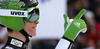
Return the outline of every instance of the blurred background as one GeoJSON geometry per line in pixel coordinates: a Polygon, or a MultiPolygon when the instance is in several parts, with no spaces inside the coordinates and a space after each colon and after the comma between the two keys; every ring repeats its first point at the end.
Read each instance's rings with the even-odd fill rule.
{"type": "MultiPolygon", "coordinates": [[[[100,49],[100,0],[37,0],[39,1],[39,5],[38,5],[40,8],[40,18],[39,22],[40,22],[37,28],[37,36],[30,38],[31,40],[29,44],[29,49],[55,49],[56,46],[59,40],[60,40],[64,33],[64,23],[63,14],[67,14],[71,20],[72,19],[75,18],[76,14],[82,9],[83,9],[83,8],[87,10],[87,11],[82,18],[85,22],[86,22],[87,26],[88,29],[86,33],[80,33],[73,44],[72,48],[70,49],[100,49]]],[[[3,43],[5,40],[7,33],[6,31],[8,31],[4,28],[0,27],[0,45],[3,45],[3,43]]]]}
{"type": "Polygon", "coordinates": [[[67,13],[69,17],[73,19],[80,10],[84,8],[84,9],[88,10],[87,11],[82,18],[86,23],[87,25],[88,30],[87,31],[85,34],[81,33],[80,34],[75,41],[73,45],[72,49],[100,49],[100,0],[68,0],[68,5],[67,3],[68,7],[67,5],[68,11],[67,12],[69,13],[67,13]]]}

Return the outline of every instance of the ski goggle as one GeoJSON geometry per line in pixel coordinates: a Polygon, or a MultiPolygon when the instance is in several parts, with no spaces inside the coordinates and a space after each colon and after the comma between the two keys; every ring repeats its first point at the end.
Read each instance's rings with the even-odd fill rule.
{"type": "Polygon", "coordinates": [[[35,22],[33,21],[39,20],[39,7],[34,7],[27,9],[29,13],[28,12],[28,17],[25,18],[26,21],[31,22],[35,22]]]}

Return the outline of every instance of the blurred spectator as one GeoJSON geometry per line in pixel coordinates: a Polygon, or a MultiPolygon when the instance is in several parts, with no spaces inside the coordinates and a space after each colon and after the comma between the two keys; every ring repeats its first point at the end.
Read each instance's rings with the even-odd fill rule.
{"type": "Polygon", "coordinates": [[[87,0],[82,0],[82,8],[90,10],[88,9],[89,7],[89,1],[87,0]]]}
{"type": "Polygon", "coordinates": [[[0,49],[4,46],[3,42],[0,38],[0,49]]]}
{"type": "Polygon", "coordinates": [[[82,6],[81,2],[82,4],[81,0],[72,0],[74,1],[70,1],[68,7],[68,14],[69,18],[73,19],[73,17],[74,19],[76,15],[81,9],[81,4],[82,6]]]}
{"type": "Polygon", "coordinates": [[[96,47],[94,40],[91,39],[87,41],[87,47],[85,48],[82,49],[95,49],[96,47]]]}
{"type": "Polygon", "coordinates": [[[38,40],[32,41],[32,49],[55,49],[56,45],[58,42],[58,40],[54,39],[49,40],[45,39],[47,40],[38,40]]]}
{"type": "Polygon", "coordinates": [[[70,0],[68,4],[68,15],[70,18],[74,18],[79,11],[84,8],[87,10],[83,17],[82,17],[85,21],[87,25],[88,29],[88,30],[85,35],[86,36],[79,35],[75,42],[74,41],[74,45],[72,49],[100,49],[100,0],[70,0]]]}
{"type": "Polygon", "coordinates": [[[87,36],[87,40],[88,40],[92,39],[95,43],[96,42],[99,40],[99,36],[97,34],[95,30],[91,30],[91,31],[87,36]]]}
{"type": "Polygon", "coordinates": [[[100,5],[98,5],[97,7],[96,5],[95,13],[95,17],[96,21],[100,23],[100,5]]]}
{"type": "Polygon", "coordinates": [[[2,26],[0,26],[0,38],[2,38],[6,36],[8,32],[7,33],[7,28],[2,26]]]}
{"type": "Polygon", "coordinates": [[[5,38],[0,39],[0,49],[4,46],[6,41],[7,37],[3,37],[5,38]]]}
{"type": "MultiPolygon", "coordinates": [[[[97,7],[96,5],[95,13],[96,13],[95,17],[96,21],[95,26],[97,34],[97,35],[100,41],[100,5],[98,5],[97,7]]],[[[97,44],[98,46],[99,44],[99,40],[97,44]]]]}
{"type": "Polygon", "coordinates": [[[94,13],[91,11],[89,10],[88,9],[84,15],[84,19],[87,25],[88,32],[92,32],[92,30],[95,30],[95,24],[94,13]]]}
{"type": "Polygon", "coordinates": [[[6,42],[7,36],[7,28],[5,27],[1,27],[0,25],[0,49],[3,47],[5,42],[6,42]]]}
{"type": "Polygon", "coordinates": [[[79,36],[78,36],[73,44],[72,48],[70,49],[83,49],[84,48],[86,43],[85,38],[86,36],[84,34],[80,33],[79,36]]]}
{"type": "Polygon", "coordinates": [[[93,11],[94,12],[96,8],[96,6],[100,4],[100,0],[89,0],[89,9],[93,11]]]}
{"type": "Polygon", "coordinates": [[[100,40],[99,38],[97,45],[97,49],[100,49],[100,40]]]}
{"type": "Polygon", "coordinates": [[[6,36],[7,36],[7,32],[8,34],[7,29],[6,27],[5,27],[0,27],[0,39],[6,36]]]}

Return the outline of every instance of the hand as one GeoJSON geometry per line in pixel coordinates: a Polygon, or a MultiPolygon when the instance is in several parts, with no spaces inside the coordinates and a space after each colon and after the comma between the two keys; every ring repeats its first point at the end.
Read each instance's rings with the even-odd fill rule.
{"type": "Polygon", "coordinates": [[[64,13],[64,16],[65,21],[64,28],[65,30],[64,37],[71,41],[75,41],[74,40],[80,32],[86,32],[87,28],[85,23],[84,20],[80,19],[82,16],[86,11],[85,9],[82,9],[75,18],[72,22],[70,22],[68,16],[67,17],[64,13]]]}

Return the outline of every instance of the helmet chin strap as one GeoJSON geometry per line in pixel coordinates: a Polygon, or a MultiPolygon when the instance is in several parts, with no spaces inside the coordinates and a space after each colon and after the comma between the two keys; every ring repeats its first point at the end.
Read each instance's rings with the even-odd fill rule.
{"type": "Polygon", "coordinates": [[[29,36],[32,37],[32,36],[28,35],[27,32],[23,29],[20,31],[19,32],[24,35],[26,39],[26,43],[29,42],[29,36]]]}
{"type": "Polygon", "coordinates": [[[28,35],[26,31],[23,29],[20,31],[19,32],[25,36],[26,40],[24,47],[25,48],[27,48],[28,44],[30,40],[29,41],[29,37],[33,37],[29,35],[28,35]]]}

